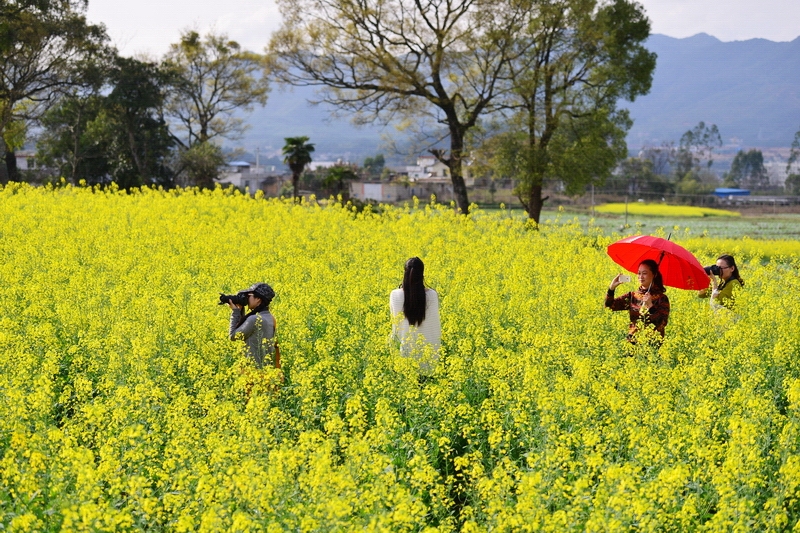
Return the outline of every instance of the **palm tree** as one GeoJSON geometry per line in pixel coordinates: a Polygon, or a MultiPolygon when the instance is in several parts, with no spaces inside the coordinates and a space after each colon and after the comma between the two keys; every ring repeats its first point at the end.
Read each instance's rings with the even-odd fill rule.
{"type": "Polygon", "coordinates": [[[282,150],[284,157],[284,163],[288,165],[292,173],[293,194],[296,201],[299,197],[298,192],[298,185],[299,179],[307,165],[312,162],[311,154],[314,150],[314,144],[308,143],[309,137],[305,136],[297,137],[285,138],[286,143],[282,150]]]}

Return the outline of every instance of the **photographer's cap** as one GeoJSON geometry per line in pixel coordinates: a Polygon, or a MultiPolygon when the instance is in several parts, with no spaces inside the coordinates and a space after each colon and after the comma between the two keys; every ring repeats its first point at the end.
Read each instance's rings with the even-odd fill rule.
{"type": "Polygon", "coordinates": [[[266,303],[270,302],[275,297],[275,293],[273,289],[268,284],[264,283],[255,283],[245,291],[243,292],[252,293],[266,303]]]}

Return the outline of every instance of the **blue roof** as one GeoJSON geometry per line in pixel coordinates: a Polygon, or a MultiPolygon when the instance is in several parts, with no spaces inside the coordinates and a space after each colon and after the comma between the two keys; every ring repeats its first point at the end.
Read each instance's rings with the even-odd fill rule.
{"type": "Polygon", "coordinates": [[[718,188],[714,190],[714,195],[721,196],[743,196],[750,195],[750,190],[745,189],[733,188],[718,188]]]}

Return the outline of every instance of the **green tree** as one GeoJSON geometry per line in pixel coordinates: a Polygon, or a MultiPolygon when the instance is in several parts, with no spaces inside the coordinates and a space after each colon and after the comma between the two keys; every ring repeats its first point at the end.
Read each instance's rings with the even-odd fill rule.
{"type": "Polygon", "coordinates": [[[786,168],[787,177],[784,186],[787,194],[800,195],[800,175],[791,167],[800,160],[800,130],[795,135],[791,147],[791,149],[786,168]]]}
{"type": "Polygon", "coordinates": [[[665,142],[660,146],[647,146],[642,149],[639,155],[640,158],[649,160],[652,164],[652,168],[655,175],[666,179],[671,172],[675,160],[676,150],[673,142],[665,142]]]}
{"type": "Polygon", "coordinates": [[[490,107],[506,74],[506,65],[518,52],[518,44],[513,38],[523,26],[527,6],[517,2],[496,2],[489,0],[456,0],[449,2],[421,2],[414,0],[364,0],[359,2],[334,0],[278,0],[285,21],[270,43],[270,68],[274,76],[285,84],[322,86],[321,100],[355,113],[356,122],[389,121],[399,116],[408,119],[427,117],[447,130],[443,136],[449,138],[449,150],[436,150],[435,157],[448,166],[458,208],[464,213],[468,213],[469,203],[462,167],[467,133],[490,107]]]}
{"type": "Polygon", "coordinates": [[[155,185],[170,186],[172,182],[172,172],[166,164],[174,142],[167,125],[160,113],[165,102],[169,76],[157,64],[130,58],[116,57],[107,82],[113,88],[106,98],[104,103],[111,130],[113,159],[117,162],[110,165],[112,177],[117,184],[125,188],[143,185],[155,185]]]}
{"type": "Polygon", "coordinates": [[[800,196],[800,174],[792,173],[787,176],[784,186],[786,194],[791,195],[800,196]]]}
{"type": "Polygon", "coordinates": [[[717,126],[713,124],[708,127],[702,120],[695,128],[686,131],[682,136],[673,160],[673,167],[675,178],[675,189],[677,193],[687,195],[701,194],[713,190],[714,186],[718,181],[717,177],[711,170],[713,163],[713,150],[723,144],[717,126]]]}
{"type": "Polygon", "coordinates": [[[739,187],[741,186],[755,190],[759,190],[766,189],[769,185],[769,180],[767,172],[763,162],[763,155],[761,151],[756,149],[752,149],[746,152],[740,150],[733,159],[730,170],[724,177],[723,185],[730,187],[739,187]]]}
{"type": "Polygon", "coordinates": [[[678,180],[682,179],[691,170],[699,171],[703,169],[710,171],[713,161],[713,150],[723,145],[718,128],[715,124],[708,126],[702,121],[693,129],[686,131],[681,137],[678,149],[675,155],[675,172],[678,180]]]}
{"type": "Polygon", "coordinates": [[[502,100],[508,119],[508,130],[494,159],[502,173],[518,179],[517,193],[531,219],[538,223],[544,202],[543,189],[546,180],[557,180],[563,183],[568,194],[580,194],[588,183],[603,181],[627,152],[624,137],[631,125],[627,112],[616,108],[619,98],[631,100],[649,91],[656,57],[643,46],[651,27],[640,5],[624,0],[602,3],[592,0],[536,0],[528,3],[528,21],[523,30],[514,37],[520,55],[508,65],[509,84],[502,100]]]}
{"type": "Polygon", "coordinates": [[[365,158],[363,165],[364,172],[369,176],[380,176],[384,170],[385,164],[385,160],[383,154],[379,154],[374,157],[369,157],[365,158]]]}
{"type": "Polygon", "coordinates": [[[177,161],[174,165],[176,169],[176,183],[184,187],[193,185],[202,188],[213,188],[219,177],[220,168],[225,162],[225,158],[221,148],[212,142],[196,143],[187,149],[178,150],[175,157],[177,161]]]}
{"type": "MultiPolygon", "coordinates": [[[[56,105],[42,117],[43,131],[37,144],[39,161],[44,165],[59,168],[62,175],[74,183],[82,179],[90,183],[100,183],[110,179],[125,189],[145,184],[172,185],[172,173],[167,164],[173,142],[164,120],[160,118],[159,111],[164,99],[164,77],[157,65],[128,58],[117,57],[103,70],[102,79],[94,77],[94,82],[86,87],[73,90],[59,98],[56,105]]],[[[86,75],[87,80],[93,77],[91,72],[86,75]]]]}
{"type": "Polygon", "coordinates": [[[86,93],[76,93],[62,97],[41,119],[42,132],[37,143],[37,162],[43,166],[57,169],[60,175],[76,185],[81,179],[90,184],[102,183],[109,174],[109,148],[106,127],[98,128],[95,122],[103,109],[103,97],[95,91],[86,93]]]}
{"type": "Polygon", "coordinates": [[[283,155],[285,156],[283,162],[288,165],[292,173],[293,196],[297,201],[299,198],[298,185],[299,179],[307,165],[312,162],[311,154],[315,149],[313,143],[306,143],[310,138],[305,136],[285,138],[285,144],[282,150],[283,155]]]}
{"type": "Polygon", "coordinates": [[[655,178],[652,162],[650,160],[637,158],[628,158],[620,163],[618,171],[620,180],[625,184],[625,191],[627,195],[636,196],[643,192],[648,192],[649,187],[655,178]]]}
{"type": "Polygon", "coordinates": [[[358,179],[358,176],[355,172],[352,167],[339,165],[328,168],[326,174],[323,184],[326,188],[336,187],[336,194],[342,194],[344,190],[344,185],[345,181],[358,179]]]}
{"type": "Polygon", "coordinates": [[[17,178],[16,159],[13,145],[7,142],[5,131],[9,125],[38,119],[50,105],[56,95],[65,88],[81,84],[81,80],[76,77],[76,66],[96,56],[105,54],[107,37],[102,26],[88,24],[85,17],[86,0],[17,0],[0,2],[0,92],[0,145],[5,161],[5,172],[0,173],[0,182],[17,178]]]}

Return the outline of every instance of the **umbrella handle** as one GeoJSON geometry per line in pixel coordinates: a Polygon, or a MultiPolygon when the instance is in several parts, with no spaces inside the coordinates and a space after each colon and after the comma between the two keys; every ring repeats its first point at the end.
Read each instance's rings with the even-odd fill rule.
{"type": "MultiPolygon", "coordinates": [[[[657,264],[660,268],[661,261],[662,261],[666,251],[662,250],[659,256],[659,258],[657,262],[657,264]]],[[[668,241],[670,240],[671,236],[671,231],[668,235],[667,240],[668,241]]]]}

